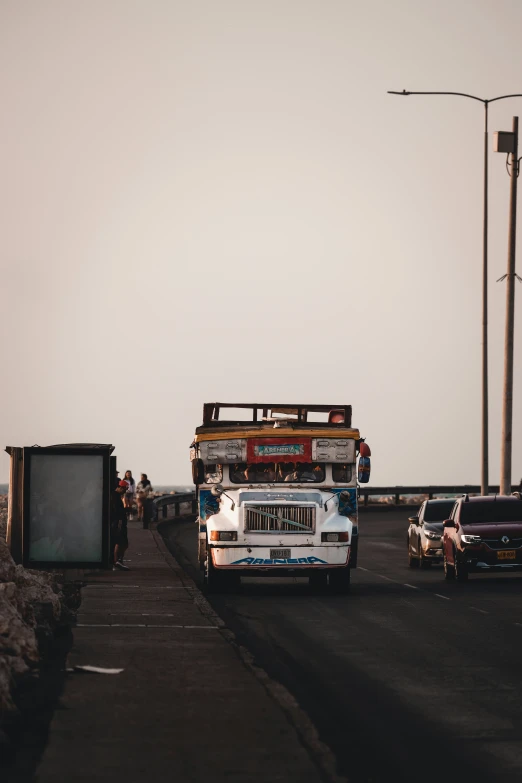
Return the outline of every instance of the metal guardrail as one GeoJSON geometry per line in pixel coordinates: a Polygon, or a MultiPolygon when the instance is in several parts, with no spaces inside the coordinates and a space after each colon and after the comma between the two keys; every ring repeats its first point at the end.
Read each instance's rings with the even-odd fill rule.
{"type": "MultiPolygon", "coordinates": [[[[481,490],[480,485],[424,485],[402,486],[365,486],[358,487],[358,496],[363,499],[364,506],[368,505],[369,499],[373,496],[393,497],[396,505],[400,505],[400,497],[405,496],[425,495],[430,499],[437,495],[447,495],[480,494],[481,490]]],[[[153,519],[168,518],[168,506],[175,505],[174,516],[180,516],[180,504],[191,502],[191,513],[197,514],[197,502],[195,490],[190,492],[170,494],[161,496],[153,500],[153,519]]],[[[499,485],[489,487],[490,494],[499,493],[499,485]]]]}
{"type": "Polygon", "coordinates": [[[157,521],[161,518],[167,519],[169,506],[174,505],[174,516],[180,516],[180,507],[182,503],[191,503],[191,513],[197,514],[197,503],[195,490],[190,492],[169,494],[158,497],[153,500],[153,519],[157,521]]]}
{"type": "MultiPolygon", "coordinates": [[[[372,496],[387,496],[394,497],[396,505],[400,505],[400,497],[408,495],[427,495],[430,500],[436,495],[453,495],[457,496],[467,494],[481,494],[481,489],[480,485],[418,485],[414,486],[385,486],[381,487],[369,486],[359,487],[358,496],[364,498],[364,505],[368,505],[368,498],[372,496]]],[[[489,487],[489,491],[494,494],[499,492],[499,485],[489,487]]]]}

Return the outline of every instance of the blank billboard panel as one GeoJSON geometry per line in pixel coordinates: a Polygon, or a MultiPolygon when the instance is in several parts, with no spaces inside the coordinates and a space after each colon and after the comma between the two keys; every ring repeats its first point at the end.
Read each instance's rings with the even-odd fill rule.
{"type": "Polygon", "coordinates": [[[28,499],[29,503],[28,518],[29,524],[28,561],[44,563],[77,562],[101,563],[103,559],[104,458],[102,454],[90,455],[34,454],[30,456],[29,487],[28,499]]]}

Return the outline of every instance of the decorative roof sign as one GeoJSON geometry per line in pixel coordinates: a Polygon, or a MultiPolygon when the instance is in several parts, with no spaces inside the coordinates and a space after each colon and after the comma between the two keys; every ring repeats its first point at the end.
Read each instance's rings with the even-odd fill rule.
{"type": "Polygon", "coordinates": [[[259,457],[276,456],[295,456],[304,454],[304,445],[299,443],[288,444],[282,443],[275,444],[261,444],[253,446],[255,455],[259,457]]]}

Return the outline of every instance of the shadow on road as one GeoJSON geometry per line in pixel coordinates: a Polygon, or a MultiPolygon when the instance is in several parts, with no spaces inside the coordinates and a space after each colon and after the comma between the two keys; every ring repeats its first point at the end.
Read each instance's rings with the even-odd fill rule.
{"type": "MultiPolygon", "coordinates": [[[[272,678],[285,686],[312,719],[322,740],[335,754],[340,772],[352,783],[387,783],[391,780],[412,783],[422,779],[423,783],[459,783],[471,777],[476,783],[489,783],[493,779],[489,759],[482,752],[482,744],[467,737],[463,744],[459,732],[449,732],[438,715],[418,699],[418,710],[411,704],[412,675],[422,678],[423,661],[411,633],[403,641],[398,626],[389,637],[383,622],[394,623],[392,607],[404,607],[404,612],[422,617],[427,613],[411,610],[412,603],[422,607],[430,603],[443,611],[449,603],[433,596],[436,591],[457,595],[475,595],[499,588],[513,591],[513,584],[505,584],[505,576],[489,585],[472,581],[467,585],[445,584],[441,573],[440,586],[428,578],[436,572],[413,572],[405,567],[404,582],[420,587],[417,591],[400,582],[379,579],[367,572],[355,577],[350,595],[340,596],[312,591],[306,579],[245,578],[238,592],[209,596],[210,602],[235,636],[238,643],[248,649],[256,661],[272,678]],[[392,638],[401,647],[404,661],[396,660],[406,689],[403,695],[397,682],[393,683],[371,663],[381,654],[383,669],[398,653],[388,645],[392,638]]],[[[160,531],[179,562],[200,586],[202,577],[195,560],[197,534],[194,526],[165,526],[160,531]]],[[[429,646],[429,639],[420,631],[421,637],[429,646]]],[[[497,780],[516,780],[508,775],[497,780]]]]}

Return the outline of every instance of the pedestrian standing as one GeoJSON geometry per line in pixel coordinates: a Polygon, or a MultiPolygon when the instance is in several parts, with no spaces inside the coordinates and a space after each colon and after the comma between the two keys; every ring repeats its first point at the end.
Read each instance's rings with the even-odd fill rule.
{"type": "Polygon", "coordinates": [[[135,500],[136,490],[136,483],[131,471],[127,470],[125,473],[124,479],[128,484],[128,488],[125,493],[123,497],[123,502],[128,514],[130,519],[132,520],[132,513],[135,500]]]}
{"type": "Polygon", "coordinates": [[[128,547],[127,520],[126,510],[123,503],[123,498],[128,488],[128,481],[121,480],[111,494],[110,521],[110,530],[111,554],[113,566],[113,570],[129,570],[128,566],[124,565],[123,560],[124,554],[128,547]]]}
{"type": "Polygon", "coordinates": [[[143,522],[145,517],[147,500],[153,491],[151,483],[148,479],[147,474],[141,473],[141,479],[136,488],[138,511],[138,519],[143,522]]]}

